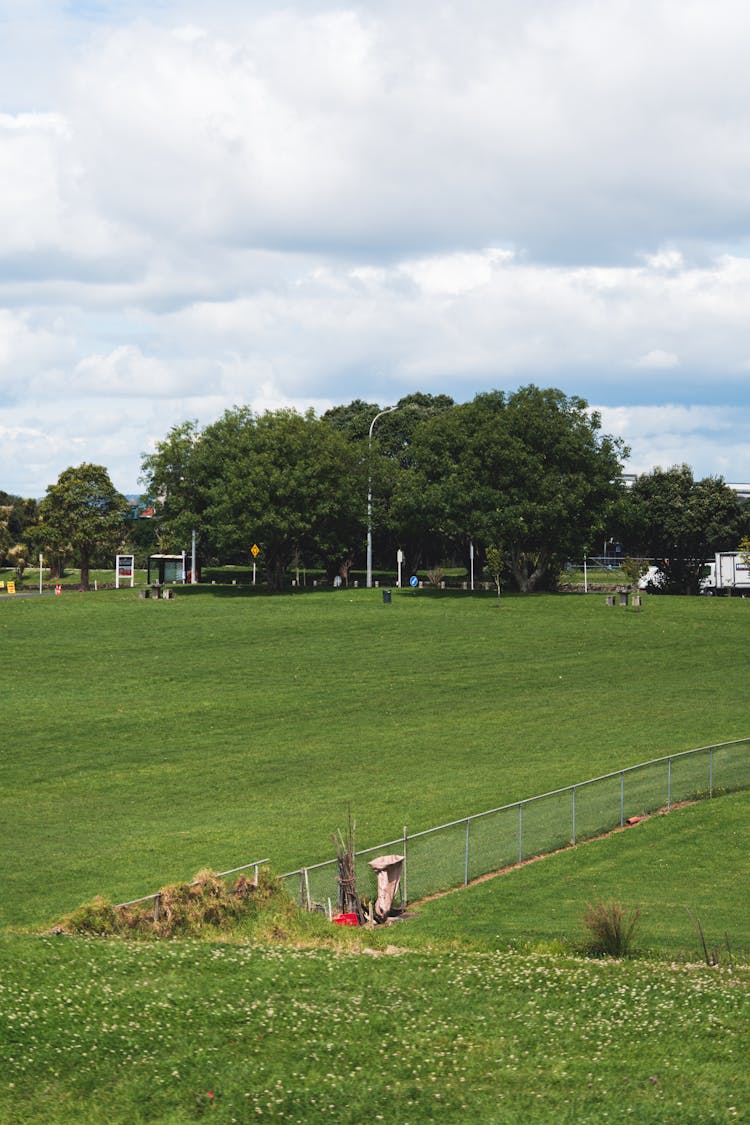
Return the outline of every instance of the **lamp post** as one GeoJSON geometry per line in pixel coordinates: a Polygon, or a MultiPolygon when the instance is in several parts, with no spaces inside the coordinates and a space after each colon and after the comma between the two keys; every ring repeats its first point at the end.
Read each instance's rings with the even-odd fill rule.
{"type": "Polygon", "coordinates": [[[372,494],[371,471],[371,449],[373,428],[377,420],[384,415],[395,410],[397,406],[389,406],[375,415],[369,427],[368,444],[368,488],[367,511],[367,571],[366,584],[367,588],[372,588],[372,494]]]}

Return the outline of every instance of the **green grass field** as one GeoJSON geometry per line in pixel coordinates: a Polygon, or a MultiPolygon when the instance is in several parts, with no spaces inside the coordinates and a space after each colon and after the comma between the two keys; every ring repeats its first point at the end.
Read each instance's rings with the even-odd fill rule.
{"type": "Polygon", "coordinates": [[[615,899],[630,909],[640,909],[635,942],[640,953],[694,960],[704,957],[695,921],[700,920],[710,952],[717,948],[720,962],[741,961],[750,965],[750,909],[737,897],[737,887],[750,884],[750,853],[749,848],[750,792],[730,794],[655,816],[635,826],[508,871],[494,879],[422,904],[401,939],[409,944],[492,950],[510,944],[519,947],[554,941],[575,949],[585,944],[587,933],[582,923],[587,904],[615,899]]]}
{"type": "Polygon", "coordinates": [[[602,596],[507,598],[499,609],[493,596],[395,592],[387,607],[377,591],[328,592],[279,597],[233,595],[218,589],[180,592],[173,601],[143,601],[130,590],[0,601],[0,676],[5,700],[4,753],[0,767],[0,829],[6,866],[1,922],[10,927],[42,923],[99,892],[119,902],[209,865],[218,871],[267,856],[278,872],[331,857],[330,833],[343,824],[350,801],[361,847],[392,839],[407,825],[411,832],[671,752],[747,734],[744,646],[750,607],[744,600],[647,598],[642,612],[607,607],[602,596]]]}
{"type": "Polygon", "coordinates": [[[747,735],[745,642],[750,602],[719,599],[645,598],[642,612],[606,606],[603,595],[520,598],[398,592],[386,607],[379,591],[323,592],[271,597],[214,588],[184,591],[171,602],[144,601],[129,590],[0,601],[0,679],[5,703],[0,778],[3,937],[0,941],[0,1121],[22,1123],[246,1121],[275,1117],[298,1121],[731,1122],[750,1115],[750,1080],[746,1066],[750,1004],[747,796],[737,793],[674,812],[419,907],[414,918],[371,936],[351,931],[318,942],[321,920],[295,950],[281,931],[274,941],[179,941],[150,945],[29,934],[98,892],[118,902],[209,866],[218,870],[268,855],[277,872],[328,857],[350,800],[361,847],[548,790],[661,755],[747,735]],[[612,895],[642,910],[634,962],[597,962],[580,955],[585,902],[612,895]],[[700,918],[722,964],[707,969],[685,907],[700,918]]]}

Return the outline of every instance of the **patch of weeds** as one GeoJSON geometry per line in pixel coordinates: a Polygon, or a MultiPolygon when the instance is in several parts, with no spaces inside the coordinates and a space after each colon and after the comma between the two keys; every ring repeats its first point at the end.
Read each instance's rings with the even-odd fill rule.
{"type": "Polygon", "coordinates": [[[54,932],[91,936],[151,939],[158,938],[214,936],[218,933],[240,928],[245,932],[284,939],[294,931],[300,912],[269,869],[261,868],[256,884],[241,874],[231,888],[209,869],[200,871],[191,882],[170,884],[160,889],[154,898],[117,908],[99,896],[64,917],[54,928],[54,932]]]}
{"type": "Polygon", "coordinates": [[[583,918],[583,923],[591,935],[586,950],[594,956],[609,956],[619,958],[629,956],[632,951],[633,938],[640,912],[637,908],[629,914],[614,898],[607,903],[597,902],[593,905],[589,903],[583,918]]]}

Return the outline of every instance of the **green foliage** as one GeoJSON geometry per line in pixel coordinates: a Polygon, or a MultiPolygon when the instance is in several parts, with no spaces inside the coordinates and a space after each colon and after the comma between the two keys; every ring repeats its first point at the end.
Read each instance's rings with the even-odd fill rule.
{"type": "Polygon", "coordinates": [[[16,580],[19,584],[22,582],[24,573],[27,567],[29,559],[29,551],[27,546],[21,543],[18,543],[8,549],[6,553],[6,560],[14,568],[16,580]]]}
{"type": "Polygon", "coordinates": [[[495,546],[491,546],[485,549],[486,569],[491,576],[496,586],[498,598],[500,598],[504,582],[504,575],[507,563],[506,556],[500,547],[495,546]]]}
{"type": "Polygon", "coordinates": [[[641,578],[645,575],[649,568],[649,563],[643,560],[633,559],[627,555],[621,564],[621,569],[630,584],[637,590],[641,578]]]}
{"type": "Polygon", "coordinates": [[[591,935],[588,945],[589,952],[596,956],[625,957],[632,952],[633,939],[640,912],[638,908],[628,914],[619,902],[611,898],[607,903],[598,902],[588,905],[582,922],[591,935]]]}
{"type": "Polygon", "coordinates": [[[113,936],[119,932],[120,926],[120,920],[113,905],[101,896],[97,896],[89,902],[81,905],[62,919],[55,928],[57,932],[61,932],[88,936],[107,937],[113,936]]]}
{"type": "Polygon", "coordinates": [[[655,558],[664,576],[661,590],[666,593],[699,594],[701,574],[705,561],[718,551],[732,548],[738,539],[742,507],[736,493],[719,477],[708,477],[695,482],[691,468],[685,464],[666,470],[658,468],[637,478],[628,494],[625,521],[629,540],[643,555],[655,558]]]}
{"type": "Polygon", "coordinates": [[[46,551],[61,556],[77,555],[80,561],[81,584],[88,589],[90,565],[96,553],[114,554],[124,535],[124,521],[130,510],[126,498],[115,489],[104,467],[87,463],[63,470],[56,484],[48,487],[46,494],[39,507],[40,535],[46,551]]]}
{"type": "Polygon", "coordinates": [[[332,426],[316,418],[311,410],[303,416],[291,410],[269,411],[257,416],[248,408],[234,408],[200,432],[193,423],[177,427],[143,462],[144,481],[150,495],[158,497],[157,508],[165,543],[174,546],[188,542],[191,528],[199,528],[201,553],[220,557],[225,562],[245,561],[254,542],[262,549],[259,561],[271,585],[278,590],[283,584],[284,573],[297,551],[331,560],[348,554],[359,539],[365,491],[363,468],[346,438],[332,426]]]}
{"type": "Polygon", "coordinates": [[[477,395],[474,400],[433,417],[415,432],[411,450],[413,472],[401,481],[397,498],[403,521],[422,521],[457,544],[469,540],[486,544],[504,543],[515,587],[523,593],[554,585],[561,567],[569,556],[579,554],[619,495],[620,463],[626,451],[618,440],[599,434],[600,420],[581,398],[569,398],[559,391],[528,386],[507,397],[499,391],[477,395]]]}
{"type": "Polygon", "coordinates": [[[14,549],[13,544],[28,544],[23,550],[27,557],[34,553],[37,537],[35,525],[37,518],[37,501],[23,499],[0,490],[0,563],[9,561],[9,550],[14,549]]]}
{"type": "Polygon", "coordinates": [[[742,560],[745,566],[750,567],[750,536],[744,535],[740,540],[738,549],[742,560]]]}

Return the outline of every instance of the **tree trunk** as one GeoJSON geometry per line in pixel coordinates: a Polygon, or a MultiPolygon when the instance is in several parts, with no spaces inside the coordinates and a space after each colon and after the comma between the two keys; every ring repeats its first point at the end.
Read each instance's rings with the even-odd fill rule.
{"type": "Polygon", "coordinates": [[[543,579],[547,571],[547,562],[546,557],[543,553],[534,561],[530,560],[524,553],[511,551],[511,569],[520,593],[533,593],[538,583],[543,579]]]}
{"type": "Polygon", "coordinates": [[[284,586],[285,562],[278,557],[269,559],[266,573],[268,584],[270,589],[278,591],[282,591],[284,586]]]}
{"type": "Polygon", "coordinates": [[[83,590],[89,590],[89,567],[90,557],[88,549],[81,549],[80,566],[80,583],[83,590]]]}

